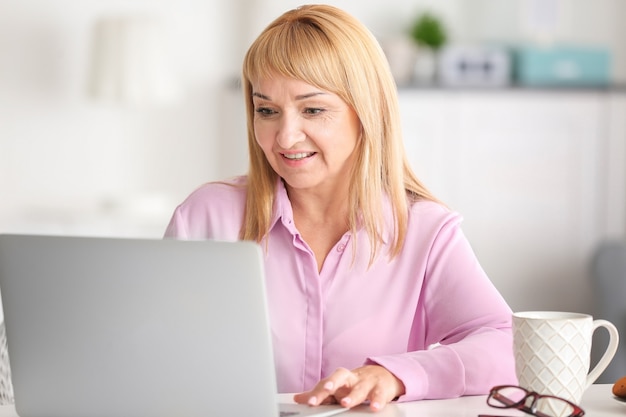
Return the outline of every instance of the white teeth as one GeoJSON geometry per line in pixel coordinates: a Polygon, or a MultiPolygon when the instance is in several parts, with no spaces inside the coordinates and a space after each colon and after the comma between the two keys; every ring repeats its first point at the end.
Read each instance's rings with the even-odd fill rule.
{"type": "Polygon", "coordinates": [[[298,160],[306,158],[311,156],[315,153],[314,152],[310,152],[308,153],[304,153],[288,154],[284,154],[284,157],[291,160],[298,160]]]}

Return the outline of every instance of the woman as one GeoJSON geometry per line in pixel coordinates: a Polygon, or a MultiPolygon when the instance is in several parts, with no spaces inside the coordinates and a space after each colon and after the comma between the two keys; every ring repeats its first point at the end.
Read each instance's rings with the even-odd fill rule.
{"type": "Polygon", "coordinates": [[[460,218],[437,201],[413,174],[404,155],[396,90],[386,59],[374,37],[360,22],[339,9],[327,5],[305,6],[285,13],[268,26],[249,48],[243,64],[243,86],[247,109],[250,164],[248,175],[199,187],[176,209],[165,236],[183,239],[253,240],[260,243],[265,253],[266,274],[279,392],[296,392],[295,401],[315,405],[336,401],[348,408],[367,401],[377,411],[394,399],[402,401],[487,393],[494,384],[515,383],[509,308],[482,270],[460,228],[460,218]]]}

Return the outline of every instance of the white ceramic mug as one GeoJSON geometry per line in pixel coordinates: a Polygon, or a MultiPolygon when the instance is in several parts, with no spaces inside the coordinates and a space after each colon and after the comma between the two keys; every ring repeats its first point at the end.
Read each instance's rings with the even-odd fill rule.
{"type": "MultiPolygon", "coordinates": [[[[609,364],[617,350],[619,337],[616,327],[607,320],[594,320],[591,315],[569,312],[541,311],[514,312],[513,319],[514,351],[517,375],[520,386],[539,393],[564,398],[578,405],[585,390],[596,380],[609,364]],[[603,355],[594,368],[590,371],[590,357],[593,332],[602,326],[609,332],[609,343],[603,355]]],[[[551,415],[559,415],[558,411],[550,410],[551,415]]]]}

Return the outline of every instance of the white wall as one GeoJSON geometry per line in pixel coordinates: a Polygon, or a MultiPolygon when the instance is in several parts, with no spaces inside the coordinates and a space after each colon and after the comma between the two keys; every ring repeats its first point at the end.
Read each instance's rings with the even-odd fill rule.
{"type": "MultiPolygon", "coordinates": [[[[160,237],[174,207],[194,188],[203,182],[242,172],[245,168],[245,140],[241,114],[232,114],[239,98],[227,93],[229,82],[238,75],[241,59],[249,42],[278,14],[301,3],[293,0],[242,0],[221,2],[198,0],[0,0],[0,232],[22,232],[160,237]],[[172,61],[185,95],[174,105],[146,108],[136,108],[92,102],[86,94],[92,25],[101,15],[146,12],[163,17],[171,34],[172,61]]],[[[426,1],[396,0],[369,2],[358,0],[337,0],[332,2],[362,19],[381,40],[405,30],[418,11],[429,9],[441,15],[450,29],[452,41],[498,41],[517,42],[533,39],[533,34],[525,30],[523,8],[533,0],[430,0],[426,1]]],[[[615,81],[626,84],[626,28],[619,19],[626,14],[626,2],[619,0],[596,0],[590,3],[571,0],[553,0],[563,11],[555,37],[555,41],[605,45],[611,48],[615,59],[615,81]]]]}
{"type": "Polygon", "coordinates": [[[107,234],[153,234],[157,228],[147,231],[153,214],[155,221],[163,222],[163,210],[171,211],[173,200],[177,201],[203,180],[221,175],[216,163],[219,146],[217,125],[223,110],[218,93],[237,69],[232,45],[239,35],[233,24],[238,12],[230,2],[209,2],[198,0],[157,1],[137,0],[132,2],[103,0],[0,0],[0,196],[0,231],[29,231],[107,234]],[[92,30],[95,20],[102,16],[128,13],[149,13],[164,19],[171,38],[172,62],[186,93],[184,99],[174,105],[146,108],[135,108],[95,102],[86,95],[92,30]],[[142,227],[126,229],[126,224],[113,224],[138,211],[142,215],[142,227]]]}
{"type": "MultiPolygon", "coordinates": [[[[201,182],[234,173],[240,157],[227,154],[228,142],[243,139],[222,136],[234,128],[224,125],[228,118],[223,91],[228,80],[238,75],[241,58],[249,42],[278,14],[301,3],[293,0],[242,0],[227,2],[211,2],[200,0],[134,0],[0,0],[0,170],[0,231],[40,231],[95,234],[158,234],[174,204],[201,182]],[[186,94],[177,105],[152,108],[130,108],[93,102],[86,95],[92,25],[100,16],[135,12],[149,13],[163,18],[171,35],[172,63],[186,94]]],[[[362,19],[381,40],[405,30],[417,12],[428,9],[442,16],[450,30],[452,41],[499,39],[514,42],[529,38],[523,29],[522,6],[531,0],[502,1],[492,0],[452,0],[363,2],[358,0],[331,1],[362,19]]],[[[606,44],[613,48],[616,59],[616,80],[626,82],[624,31],[618,17],[626,14],[626,3],[616,0],[585,2],[555,0],[563,12],[558,35],[559,40],[606,44]]]]}

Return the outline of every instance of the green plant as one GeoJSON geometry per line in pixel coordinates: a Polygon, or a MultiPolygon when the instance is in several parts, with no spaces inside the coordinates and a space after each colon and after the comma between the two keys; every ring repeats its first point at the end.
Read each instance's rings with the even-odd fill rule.
{"type": "Polygon", "coordinates": [[[426,12],[419,15],[411,28],[410,35],[420,45],[428,46],[434,50],[437,50],[445,44],[447,40],[446,30],[439,18],[438,18],[432,14],[426,12]]]}

